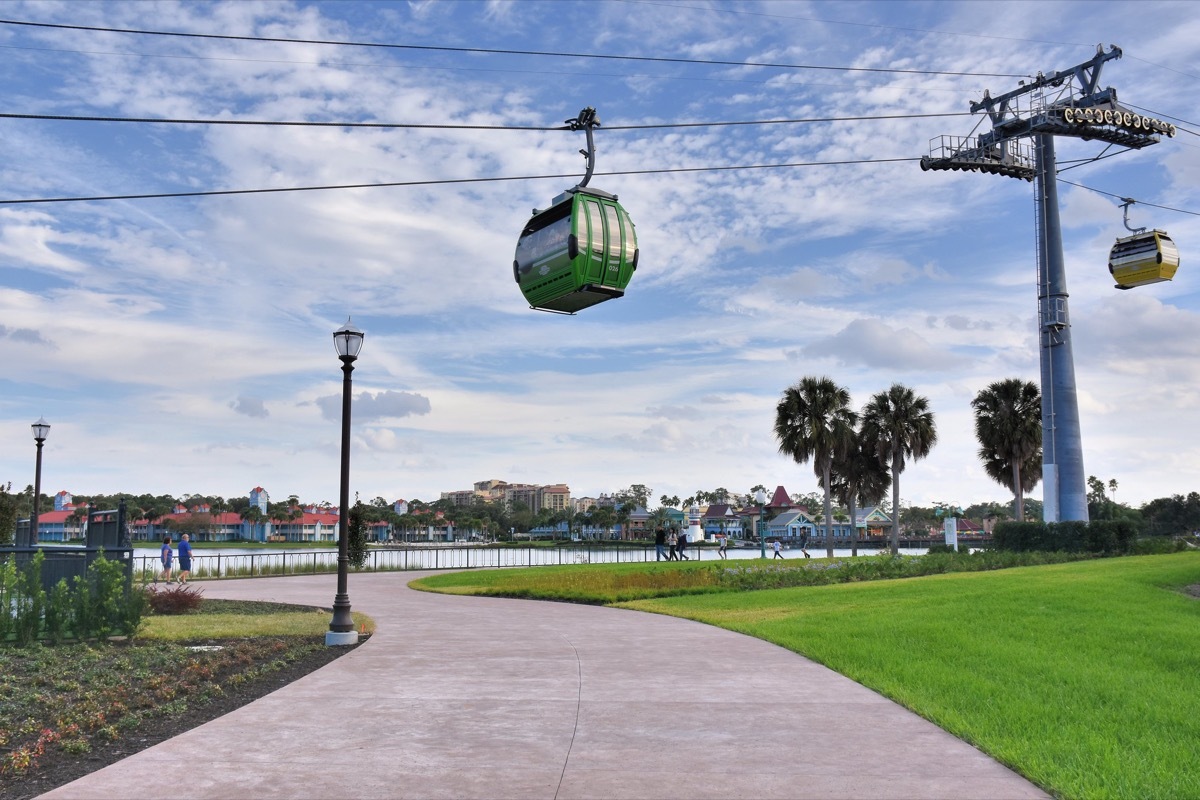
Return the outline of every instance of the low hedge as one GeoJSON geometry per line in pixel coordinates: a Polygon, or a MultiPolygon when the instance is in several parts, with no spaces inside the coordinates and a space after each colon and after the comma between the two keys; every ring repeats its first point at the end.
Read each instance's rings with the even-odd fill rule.
{"type": "Polygon", "coordinates": [[[1057,523],[1008,521],[997,524],[993,533],[993,545],[994,549],[1018,552],[1064,552],[1114,555],[1131,553],[1140,533],[1139,526],[1131,520],[1064,521],[1057,523]]]}

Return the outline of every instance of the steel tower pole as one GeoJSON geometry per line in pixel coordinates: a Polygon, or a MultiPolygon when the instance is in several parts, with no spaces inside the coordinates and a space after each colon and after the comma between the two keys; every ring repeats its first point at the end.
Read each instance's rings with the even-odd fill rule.
{"type": "Polygon", "coordinates": [[[1039,259],[1038,291],[1042,398],[1044,519],[1048,522],[1071,520],[1087,521],[1086,478],[1083,464],[1077,393],[1073,362],[1065,271],[1057,189],[1055,148],[1053,134],[1039,134],[1034,137],[1037,156],[1039,259]]]}

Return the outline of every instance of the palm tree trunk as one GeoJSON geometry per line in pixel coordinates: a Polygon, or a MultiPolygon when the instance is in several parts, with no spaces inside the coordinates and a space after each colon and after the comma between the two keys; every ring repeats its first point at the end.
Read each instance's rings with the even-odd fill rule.
{"type": "Polygon", "coordinates": [[[890,548],[892,556],[898,556],[900,511],[899,477],[900,471],[900,457],[898,445],[893,445],[892,472],[892,503],[893,507],[892,516],[892,526],[890,548]]]}
{"type": "Polygon", "coordinates": [[[1019,522],[1023,521],[1023,494],[1019,459],[1013,459],[1013,482],[1015,498],[1014,508],[1015,510],[1015,520],[1019,522]]]}
{"type": "Polygon", "coordinates": [[[852,558],[857,556],[857,533],[855,496],[851,494],[848,502],[850,521],[852,558]]]}
{"type": "Polygon", "coordinates": [[[825,488],[824,495],[824,507],[826,534],[827,558],[832,559],[834,555],[833,526],[831,500],[830,488],[831,484],[831,466],[827,464],[823,470],[823,484],[825,488]]]}

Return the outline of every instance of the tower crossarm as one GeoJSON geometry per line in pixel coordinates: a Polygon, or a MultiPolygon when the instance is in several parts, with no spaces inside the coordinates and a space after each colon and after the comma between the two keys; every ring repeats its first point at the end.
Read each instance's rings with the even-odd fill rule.
{"type": "Polygon", "coordinates": [[[1159,135],[1175,136],[1175,126],[1165,121],[1143,116],[1120,105],[1114,88],[1097,89],[1103,63],[1122,56],[1122,50],[1114,44],[1106,53],[1101,45],[1092,59],[1069,69],[1045,75],[1040,73],[1030,82],[1023,81],[1019,88],[995,97],[986,91],[981,102],[971,104],[971,112],[985,111],[994,128],[975,137],[942,137],[931,141],[930,154],[920,160],[923,170],[960,170],[984,172],[1032,181],[1036,167],[1028,146],[1020,141],[1040,135],[1064,136],[1101,141],[1133,149],[1140,149],[1160,141],[1159,135]]]}

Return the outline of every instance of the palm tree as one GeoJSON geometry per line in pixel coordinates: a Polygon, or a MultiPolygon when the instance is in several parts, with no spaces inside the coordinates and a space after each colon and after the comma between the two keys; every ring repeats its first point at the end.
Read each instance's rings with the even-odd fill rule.
{"type": "Polygon", "coordinates": [[[265,520],[265,516],[259,506],[255,505],[250,505],[239,514],[241,519],[249,524],[250,537],[251,541],[256,539],[256,527],[265,520]]]}
{"type": "Polygon", "coordinates": [[[834,549],[830,487],[832,466],[836,458],[848,448],[853,436],[856,415],[850,408],[850,394],[828,377],[804,377],[795,385],[786,389],[778,404],[774,431],[779,443],[779,452],[790,456],[800,465],[812,459],[815,473],[824,487],[824,518],[826,522],[827,557],[832,558],[834,549]]]}
{"type": "Polygon", "coordinates": [[[872,444],[866,442],[860,432],[855,432],[853,443],[834,464],[832,476],[832,492],[839,502],[847,507],[851,526],[851,542],[852,556],[857,556],[857,508],[861,505],[875,505],[884,497],[890,482],[888,470],[878,457],[872,444]]]}
{"type": "Polygon", "coordinates": [[[616,509],[615,516],[615,522],[621,528],[622,538],[627,539],[631,538],[629,534],[629,521],[634,508],[633,501],[621,503],[620,507],[616,509]]]}
{"type": "Polygon", "coordinates": [[[1042,428],[1040,391],[1034,382],[1012,378],[995,382],[979,392],[971,404],[975,414],[975,434],[980,446],[978,454],[989,477],[1014,493],[1014,518],[1019,521],[1024,519],[1024,493],[1032,490],[1039,480],[1042,458],[1042,428]]]}
{"type": "Polygon", "coordinates": [[[916,396],[910,388],[896,382],[886,391],[875,394],[864,409],[861,433],[865,446],[873,445],[878,458],[885,464],[890,464],[892,491],[892,527],[890,540],[892,556],[898,555],[900,502],[899,493],[899,476],[905,466],[905,457],[917,460],[927,456],[937,439],[933,412],[929,411],[927,398],[916,396]]]}

